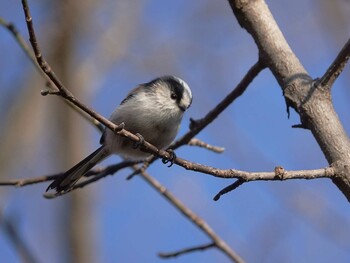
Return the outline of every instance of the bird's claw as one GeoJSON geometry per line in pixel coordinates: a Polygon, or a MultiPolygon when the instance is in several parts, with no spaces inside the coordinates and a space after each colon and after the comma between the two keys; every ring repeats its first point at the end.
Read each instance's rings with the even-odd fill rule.
{"type": "Polygon", "coordinates": [[[140,139],[136,142],[134,142],[132,148],[135,149],[139,148],[145,141],[144,137],[140,134],[138,133],[134,134],[140,139]]]}
{"type": "Polygon", "coordinates": [[[163,164],[164,164],[171,163],[167,166],[170,167],[173,165],[176,158],[176,154],[175,153],[172,149],[168,149],[167,152],[169,153],[170,157],[171,158],[167,158],[163,157],[162,160],[163,164]]]}

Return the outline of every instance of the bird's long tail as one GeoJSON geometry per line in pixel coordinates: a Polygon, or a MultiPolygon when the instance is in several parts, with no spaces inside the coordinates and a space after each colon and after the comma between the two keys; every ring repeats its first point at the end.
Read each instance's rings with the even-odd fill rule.
{"type": "Polygon", "coordinates": [[[99,147],[99,148],[84,159],[67,171],[61,176],[55,180],[50,184],[46,190],[46,192],[51,189],[57,190],[55,195],[56,196],[60,195],[68,191],[70,191],[75,184],[79,179],[99,162],[106,158],[109,154],[103,146],[99,147]]]}

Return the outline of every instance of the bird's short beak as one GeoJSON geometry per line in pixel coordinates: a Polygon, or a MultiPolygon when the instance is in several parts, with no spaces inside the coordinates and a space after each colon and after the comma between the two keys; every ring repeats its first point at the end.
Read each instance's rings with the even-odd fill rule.
{"type": "Polygon", "coordinates": [[[178,105],[181,111],[185,112],[187,108],[188,107],[183,106],[185,105],[180,104],[178,105]]]}

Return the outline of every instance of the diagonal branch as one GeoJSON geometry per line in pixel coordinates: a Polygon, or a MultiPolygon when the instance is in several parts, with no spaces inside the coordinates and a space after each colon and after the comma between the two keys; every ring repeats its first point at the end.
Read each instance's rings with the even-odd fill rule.
{"type": "MultiPolygon", "coordinates": [[[[33,24],[33,20],[30,11],[27,0],[22,0],[22,4],[23,8],[30,39],[29,39],[31,44],[37,61],[39,65],[42,70],[47,76],[55,85],[59,91],[53,94],[58,95],[69,101],[74,105],[105,125],[107,127],[114,131],[123,131],[122,128],[115,124],[96,112],[92,110],[84,104],[75,98],[71,92],[66,88],[53,71],[50,66],[44,58],[41,52],[36,36],[33,24]]],[[[120,133],[126,137],[130,137],[134,142],[139,140],[137,136],[131,133],[124,130],[125,131],[120,133]],[[125,136],[126,133],[129,136],[125,136]]],[[[51,93],[49,92],[44,92],[44,95],[51,93]]]]}
{"type": "Polygon", "coordinates": [[[149,185],[157,191],[175,207],[179,211],[188,219],[204,232],[213,242],[217,248],[225,254],[232,260],[237,263],[242,263],[245,261],[241,257],[226,244],[211,228],[205,221],[188,208],[179,200],[172,194],[154,178],[145,171],[141,171],[140,175],[149,185]]]}
{"type": "MultiPolygon", "coordinates": [[[[6,21],[0,17],[0,24],[8,30],[15,39],[16,41],[40,74],[46,81],[46,85],[49,90],[42,90],[41,93],[43,95],[53,94],[57,93],[57,89],[53,83],[38,64],[34,55],[32,51],[14,24],[6,21]]],[[[68,100],[64,100],[66,104],[74,110],[78,112],[82,117],[92,123],[99,131],[103,131],[104,127],[102,124],[82,110],[74,105],[68,100]]]]}
{"type": "MultiPolygon", "coordinates": [[[[41,69],[40,68],[36,62],[35,57],[33,54],[32,50],[30,49],[25,40],[22,36],[17,29],[14,24],[6,21],[2,18],[0,16],[0,25],[1,25],[7,29],[13,36],[16,40],[16,41],[20,46],[21,48],[33,64],[37,69],[41,69]]],[[[49,80],[47,76],[40,70],[41,75],[48,80],[49,80]]]]}
{"type": "Polygon", "coordinates": [[[325,87],[329,89],[330,89],[337,78],[341,73],[346,65],[350,57],[350,39],[348,39],[348,40],[333,62],[322,77],[317,84],[318,85],[325,87]]]}
{"type": "Polygon", "coordinates": [[[265,66],[260,59],[248,70],[248,71],[241,81],[216,107],[209,112],[202,118],[198,120],[191,120],[192,122],[190,127],[190,131],[188,132],[176,142],[172,144],[169,148],[175,149],[179,147],[186,144],[213,121],[231,104],[239,97],[242,95],[249,85],[262,70],[265,69],[265,66]]]}
{"type": "MultiPolygon", "coordinates": [[[[244,0],[228,0],[233,12],[241,26],[252,36],[259,50],[260,57],[272,72],[281,87],[285,99],[288,107],[293,107],[300,117],[302,127],[307,127],[311,132],[321,149],[330,166],[334,169],[335,176],[331,179],[348,200],[350,203],[350,140],[335,110],[331,99],[330,88],[326,89],[317,89],[313,80],[292,50],[283,35],[265,1],[263,0],[248,1],[244,0]]],[[[335,63],[336,66],[329,71],[329,76],[337,75],[342,68],[340,60],[335,63]]],[[[331,83],[335,77],[329,77],[327,73],[324,81],[331,83]]],[[[348,54],[348,43],[343,51],[348,54]]]]}

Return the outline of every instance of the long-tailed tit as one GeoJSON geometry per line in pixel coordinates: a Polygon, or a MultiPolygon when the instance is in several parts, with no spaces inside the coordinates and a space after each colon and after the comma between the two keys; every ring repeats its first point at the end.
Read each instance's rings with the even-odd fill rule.
{"type": "MultiPolygon", "coordinates": [[[[118,125],[124,123],[125,129],[135,134],[141,135],[140,137],[157,147],[159,149],[163,149],[170,145],[177,135],[184,112],[190,107],[192,100],[192,94],[190,88],[184,81],[177,77],[173,76],[162,76],[144,84],[139,85],[131,91],[112,114],[109,120],[118,125]]],[[[125,158],[134,159],[141,159],[146,157],[151,154],[142,151],[133,147],[133,142],[128,139],[115,134],[112,130],[106,128],[100,140],[101,146],[87,157],[67,171],[63,175],[52,182],[48,187],[46,191],[50,189],[57,190],[55,195],[59,195],[70,190],[79,179],[98,163],[112,154],[118,154],[125,158]]]]}

